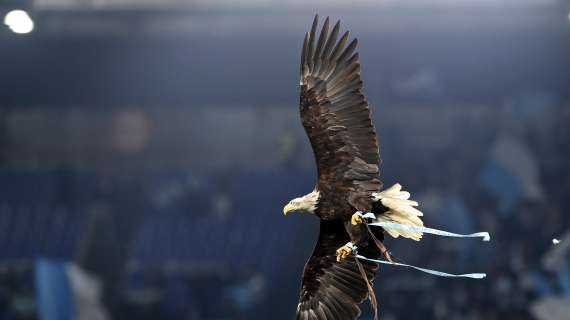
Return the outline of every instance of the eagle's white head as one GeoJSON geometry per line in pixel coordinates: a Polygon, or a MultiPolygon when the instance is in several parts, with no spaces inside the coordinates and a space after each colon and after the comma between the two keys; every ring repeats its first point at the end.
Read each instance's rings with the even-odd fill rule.
{"type": "Polygon", "coordinates": [[[283,209],[284,216],[291,212],[301,212],[314,214],[317,207],[319,196],[319,191],[314,191],[301,197],[296,198],[290,201],[283,209]]]}

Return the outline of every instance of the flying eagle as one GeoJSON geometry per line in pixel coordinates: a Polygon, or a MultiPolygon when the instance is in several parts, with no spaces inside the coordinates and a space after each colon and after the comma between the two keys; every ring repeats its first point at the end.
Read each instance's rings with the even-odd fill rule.
{"type": "Polygon", "coordinates": [[[379,178],[379,148],[368,102],[362,93],[359,56],[356,52],[357,38],[349,42],[349,31],[345,32],[339,39],[340,20],[329,33],[329,17],[324,23],[317,40],[318,14],[314,19],[311,30],[305,36],[302,49],[300,71],[300,116],[315,155],[318,177],[314,190],[306,195],[292,200],[282,209],[285,215],[291,212],[301,212],[315,214],[320,220],[320,230],[318,240],[311,256],[305,265],[296,317],[301,320],[312,320],[357,319],[361,312],[358,305],[369,297],[376,311],[372,282],[378,269],[378,264],[366,261],[358,261],[354,254],[358,248],[358,254],[378,260],[382,255],[389,259],[382,244],[385,232],[394,237],[401,236],[419,241],[423,233],[377,227],[369,228],[363,218],[362,212],[373,212],[377,220],[419,226],[424,226],[419,217],[423,214],[414,207],[419,204],[408,199],[411,194],[401,190],[399,183],[381,192],[382,184],[379,178]]]}

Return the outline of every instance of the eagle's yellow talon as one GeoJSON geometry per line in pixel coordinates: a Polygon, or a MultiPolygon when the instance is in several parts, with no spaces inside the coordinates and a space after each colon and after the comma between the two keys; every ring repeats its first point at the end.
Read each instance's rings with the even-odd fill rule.
{"type": "Polygon", "coordinates": [[[346,258],[348,255],[352,253],[352,249],[347,245],[345,245],[336,250],[336,258],[337,262],[339,262],[346,258]]]}
{"type": "Polygon", "coordinates": [[[356,213],[352,215],[351,220],[351,224],[353,225],[357,225],[363,223],[362,215],[360,213],[356,213]]]}

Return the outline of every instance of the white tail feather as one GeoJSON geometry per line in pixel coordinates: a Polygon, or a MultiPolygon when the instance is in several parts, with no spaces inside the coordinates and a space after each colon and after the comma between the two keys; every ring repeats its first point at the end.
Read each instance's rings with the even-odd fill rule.
{"type": "MultiPolygon", "coordinates": [[[[423,222],[419,217],[423,216],[422,212],[415,208],[418,204],[416,201],[410,200],[410,193],[402,190],[401,184],[395,184],[395,185],[378,193],[373,193],[373,197],[374,201],[381,201],[382,205],[389,209],[387,212],[376,216],[376,220],[379,222],[392,222],[420,227],[424,226],[423,222]]],[[[387,228],[384,228],[386,232],[394,238],[398,238],[400,236],[418,241],[422,238],[423,233],[419,232],[403,230],[387,228]]]]}

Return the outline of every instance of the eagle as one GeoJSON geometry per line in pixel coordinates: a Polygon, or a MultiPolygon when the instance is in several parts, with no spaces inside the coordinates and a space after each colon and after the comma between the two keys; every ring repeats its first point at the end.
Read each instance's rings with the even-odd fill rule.
{"type": "Polygon", "coordinates": [[[383,191],[379,171],[380,159],[378,142],[375,128],[372,122],[369,104],[362,92],[363,85],[360,74],[361,70],[356,38],[349,42],[349,31],[344,32],[339,38],[340,20],[329,31],[329,17],[325,20],[317,38],[319,18],[316,14],[311,29],[305,35],[302,47],[300,70],[300,118],[315,155],[318,178],[313,191],[288,202],[282,210],[285,215],[294,212],[314,214],[320,219],[320,231],[312,255],[305,264],[296,316],[297,320],[314,320],[357,319],[361,313],[359,305],[369,297],[377,317],[376,304],[372,283],[379,267],[377,263],[358,259],[355,253],[372,259],[391,258],[383,244],[385,234],[420,240],[422,232],[367,226],[365,213],[374,213],[374,220],[418,226],[423,226],[421,211],[414,208],[419,204],[409,199],[410,195],[397,184],[383,191]]]}

